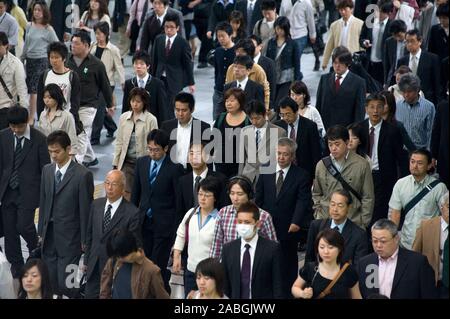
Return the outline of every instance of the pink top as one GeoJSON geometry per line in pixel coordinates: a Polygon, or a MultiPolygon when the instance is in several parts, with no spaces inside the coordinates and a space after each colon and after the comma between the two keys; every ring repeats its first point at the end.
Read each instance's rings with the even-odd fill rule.
{"type": "Polygon", "coordinates": [[[379,257],[379,270],[378,274],[379,278],[379,293],[386,296],[390,299],[394,277],[395,272],[397,264],[398,256],[399,249],[397,249],[392,256],[386,259],[379,257]]]}
{"type": "MultiPolygon", "coordinates": [[[[145,3],[145,0],[135,0],[132,4],[130,8],[130,12],[129,13],[130,15],[126,30],[129,31],[131,30],[131,27],[133,20],[137,19],[139,25],[140,27],[140,25],[145,3]],[[138,6],[137,11],[136,9],[136,5],[138,6]]],[[[150,0],[146,0],[148,1],[148,11],[153,8],[151,3],[150,0]]]]}

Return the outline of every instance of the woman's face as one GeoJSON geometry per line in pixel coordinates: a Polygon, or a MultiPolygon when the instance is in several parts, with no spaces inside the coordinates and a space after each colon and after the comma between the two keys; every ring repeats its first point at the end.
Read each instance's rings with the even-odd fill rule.
{"type": "Polygon", "coordinates": [[[131,100],[130,102],[132,110],[135,113],[139,113],[143,112],[144,107],[144,103],[140,95],[135,95],[131,100]]]}
{"type": "Polygon", "coordinates": [[[106,41],[106,35],[98,29],[95,32],[95,34],[97,42],[101,43],[105,43],[106,41]]]}
{"type": "Polygon", "coordinates": [[[201,187],[198,192],[198,201],[199,205],[202,209],[206,209],[208,211],[212,210],[214,208],[214,204],[215,200],[214,195],[212,192],[204,190],[201,187]]]}
{"type": "Polygon", "coordinates": [[[298,94],[292,91],[290,91],[290,97],[300,106],[304,106],[304,97],[305,95],[301,93],[302,94],[298,94]]]}
{"type": "Polygon", "coordinates": [[[90,3],[90,9],[93,11],[98,11],[100,6],[100,3],[96,0],[91,0],[90,3]]]}
{"type": "Polygon", "coordinates": [[[209,276],[205,276],[199,273],[200,274],[197,274],[196,282],[199,289],[201,295],[207,295],[209,296],[216,293],[216,284],[215,279],[209,276]]]}
{"type": "Polygon", "coordinates": [[[39,292],[41,288],[41,284],[42,280],[41,275],[37,267],[38,266],[34,266],[28,270],[24,275],[22,278],[22,284],[24,289],[26,293],[31,294],[39,292]]]}
{"type": "Polygon", "coordinates": [[[285,33],[283,29],[278,26],[276,26],[275,29],[276,36],[280,37],[284,37],[285,35],[285,33]]]}
{"type": "Polygon", "coordinates": [[[33,9],[33,15],[34,19],[39,20],[43,18],[43,10],[41,5],[40,4],[36,4],[33,9]]]}
{"type": "Polygon", "coordinates": [[[352,130],[349,130],[350,139],[348,145],[348,149],[351,150],[355,151],[357,148],[361,143],[360,139],[355,135],[354,135],[352,130]]]}
{"type": "Polygon", "coordinates": [[[57,106],[57,101],[53,98],[51,96],[48,91],[45,91],[43,96],[43,100],[46,107],[51,108],[56,108],[57,106]]]}
{"type": "Polygon", "coordinates": [[[319,242],[318,249],[318,251],[320,256],[324,262],[332,262],[336,261],[339,254],[339,249],[336,247],[331,245],[326,241],[322,237],[319,242]]]}
{"type": "Polygon", "coordinates": [[[238,100],[234,95],[230,95],[225,102],[225,105],[227,112],[231,113],[235,113],[239,111],[240,109],[240,105],[238,100]]]}
{"type": "Polygon", "coordinates": [[[237,31],[239,29],[240,25],[239,21],[237,20],[232,20],[231,19],[230,24],[232,27],[233,31],[237,31]]]}
{"type": "Polygon", "coordinates": [[[234,184],[230,189],[229,196],[232,203],[235,208],[237,209],[243,204],[248,202],[249,201],[249,197],[248,196],[239,184],[234,184]]]}

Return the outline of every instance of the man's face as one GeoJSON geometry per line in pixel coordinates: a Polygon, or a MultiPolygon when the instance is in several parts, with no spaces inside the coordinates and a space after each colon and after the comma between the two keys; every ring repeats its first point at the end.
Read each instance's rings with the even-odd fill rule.
{"type": "Polygon", "coordinates": [[[6,6],[5,2],[0,2],[0,15],[3,15],[6,11],[6,6]]]}
{"type": "Polygon", "coordinates": [[[54,145],[48,145],[48,149],[49,155],[52,161],[59,165],[62,165],[66,163],[70,158],[70,146],[68,146],[65,150],[61,145],[57,144],[52,144],[54,145]]]}
{"type": "Polygon", "coordinates": [[[50,52],[49,56],[49,60],[50,64],[53,69],[58,69],[64,66],[64,60],[60,54],[55,52],[50,52]]]}
{"type": "Polygon", "coordinates": [[[240,185],[236,184],[234,184],[230,189],[229,195],[230,199],[231,202],[236,209],[237,209],[243,204],[248,202],[249,201],[249,197],[248,196],[241,187],[240,185]]]}
{"type": "Polygon", "coordinates": [[[278,145],[277,150],[277,162],[281,169],[283,169],[287,167],[291,164],[295,157],[295,154],[292,153],[290,148],[291,147],[287,146],[278,145]]]}
{"type": "Polygon", "coordinates": [[[86,53],[88,51],[89,47],[87,44],[83,43],[79,37],[73,37],[71,46],[72,52],[73,55],[77,57],[83,57],[86,53]]]}
{"type": "Polygon", "coordinates": [[[347,217],[349,206],[347,203],[347,199],[346,197],[336,193],[334,193],[331,198],[330,200],[329,211],[330,218],[331,218],[338,224],[342,223],[347,217]]]}
{"type": "Polygon", "coordinates": [[[233,65],[233,69],[235,77],[237,80],[241,81],[248,77],[249,71],[246,67],[246,66],[240,64],[234,63],[233,65]]]}
{"type": "Polygon", "coordinates": [[[348,142],[349,141],[345,141],[342,139],[338,139],[336,140],[328,141],[328,147],[332,156],[337,160],[339,160],[343,159],[347,152],[348,142]]]}
{"type": "Polygon", "coordinates": [[[226,47],[230,43],[231,39],[227,32],[219,30],[216,34],[217,38],[218,41],[221,46],[226,47]]]}
{"type": "Polygon", "coordinates": [[[297,114],[293,111],[291,107],[282,107],[281,105],[280,109],[280,113],[279,114],[282,119],[289,125],[289,124],[293,124],[296,120],[297,118],[297,114]]]}
{"type": "Polygon", "coordinates": [[[195,145],[192,145],[189,151],[189,162],[191,165],[193,169],[197,169],[201,170],[205,168],[206,166],[206,159],[207,161],[206,155],[203,151],[202,145],[198,144],[193,144],[195,145]]]}
{"type": "Polygon", "coordinates": [[[258,45],[256,41],[253,38],[252,41],[255,47],[255,56],[259,56],[257,55],[261,52],[262,48],[262,44],[258,45]]]}
{"type": "Polygon", "coordinates": [[[380,258],[386,259],[390,257],[394,254],[398,247],[399,238],[398,236],[392,237],[391,233],[387,230],[384,229],[380,230],[373,229],[372,232],[372,245],[374,250],[380,258]]]}
{"type": "Polygon", "coordinates": [[[166,153],[168,149],[168,147],[167,145],[164,149],[162,146],[155,144],[155,142],[154,141],[150,141],[148,144],[148,149],[149,155],[151,159],[157,161],[161,159],[166,153]]]}
{"type": "Polygon", "coordinates": [[[406,47],[409,52],[413,54],[417,53],[420,48],[422,41],[420,41],[418,40],[416,35],[406,35],[406,47]]]}
{"type": "Polygon", "coordinates": [[[401,93],[403,94],[404,100],[409,104],[413,104],[418,100],[419,96],[419,92],[412,90],[407,90],[401,93]]]}
{"type": "Polygon", "coordinates": [[[188,124],[192,117],[192,113],[189,107],[188,103],[184,103],[176,100],[175,105],[175,115],[181,125],[182,125],[188,124]]]}
{"type": "Polygon", "coordinates": [[[399,42],[405,41],[405,39],[406,33],[404,32],[400,32],[393,34],[394,39],[399,42]]]}
{"type": "Polygon", "coordinates": [[[133,68],[135,73],[138,77],[142,78],[146,76],[148,72],[148,68],[149,66],[142,60],[135,60],[133,64],[133,68]]]}
{"type": "Polygon", "coordinates": [[[275,21],[276,15],[276,11],[274,10],[262,10],[263,17],[269,22],[275,21]]]}
{"type": "Polygon", "coordinates": [[[159,0],[154,0],[152,4],[154,10],[158,17],[164,14],[165,8],[164,3],[159,0]]]}
{"type": "Polygon", "coordinates": [[[337,59],[335,59],[332,64],[334,72],[338,75],[342,75],[348,70],[348,66],[346,64],[342,63],[337,59]]]}
{"type": "Polygon", "coordinates": [[[348,20],[352,14],[353,10],[353,9],[349,7],[347,7],[339,9],[339,12],[341,16],[344,20],[348,20]]]}
{"type": "Polygon", "coordinates": [[[123,194],[124,188],[125,185],[123,183],[122,176],[119,171],[111,171],[106,177],[104,184],[105,188],[106,197],[108,198],[110,202],[114,202],[120,198],[123,194]]]}
{"type": "Polygon", "coordinates": [[[410,159],[409,166],[411,175],[415,177],[421,178],[425,176],[430,169],[431,169],[432,163],[428,163],[427,158],[425,155],[419,154],[412,154],[411,158],[410,159]]]}
{"type": "Polygon", "coordinates": [[[266,119],[264,115],[262,114],[251,113],[250,116],[251,124],[257,128],[259,128],[263,127],[266,122],[266,119]]]}
{"type": "Polygon", "coordinates": [[[449,203],[448,198],[446,202],[445,201],[442,207],[440,207],[441,214],[443,218],[447,223],[448,225],[449,221],[449,203]]]}
{"type": "Polygon", "coordinates": [[[379,20],[382,21],[383,21],[387,18],[388,18],[389,15],[387,13],[383,12],[380,11],[379,14],[379,20]]]}
{"type": "Polygon", "coordinates": [[[443,28],[448,29],[449,27],[449,17],[447,16],[439,16],[438,18],[440,23],[443,28]]]}
{"type": "Polygon", "coordinates": [[[380,101],[375,100],[371,100],[367,105],[366,108],[366,112],[369,118],[371,123],[374,125],[378,124],[381,120],[384,107],[384,103],[380,101]]]}
{"type": "Polygon", "coordinates": [[[172,37],[176,35],[179,29],[179,25],[178,27],[175,22],[171,21],[166,21],[164,24],[164,31],[167,37],[172,37]]]}
{"type": "Polygon", "coordinates": [[[4,57],[7,53],[7,48],[8,50],[9,45],[1,45],[0,43],[0,57],[4,57]]]}
{"type": "Polygon", "coordinates": [[[18,136],[22,136],[24,135],[27,128],[27,123],[23,123],[19,124],[9,124],[10,129],[18,136]]]}

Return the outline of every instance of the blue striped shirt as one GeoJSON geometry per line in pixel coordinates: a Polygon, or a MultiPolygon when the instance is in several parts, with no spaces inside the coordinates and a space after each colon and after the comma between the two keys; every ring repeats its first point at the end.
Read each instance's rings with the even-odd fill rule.
{"type": "Polygon", "coordinates": [[[404,124],[405,128],[416,147],[430,149],[431,136],[433,123],[435,114],[435,109],[434,104],[423,97],[421,95],[416,103],[411,105],[404,100],[398,102],[396,110],[396,119],[404,124]]]}

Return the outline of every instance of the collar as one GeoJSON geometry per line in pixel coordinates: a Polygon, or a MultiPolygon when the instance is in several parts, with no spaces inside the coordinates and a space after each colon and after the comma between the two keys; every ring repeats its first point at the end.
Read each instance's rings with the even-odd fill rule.
{"type": "Polygon", "coordinates": [[[381,21],[379,19],[378,22],[381,22],[384,27],[389,19],[389,17],[386,17],[385,19],[381,21]]]}
{"type": "Polygon", "coordinates": [[[20,138],[23,137],[25,137],[25,139],[31,140],[30,134],[31,130],[30,129],[30,125],[29,127],[28,123],[25,131],[23,135],[21,136],[19,136],[13,133],[15,139],[16,136],[20,138]]]}
{"type": "Polygon", "coordinates": [[[178,121],[177,121],[179,129],[181,126],[181,128],[185,128],[186,129],[191,127],[193,120],[194,119],[192,115],[190,120],[187,124],[183,125],[180,125],[182,124],[178,121]]]}
{"type": "MultiPolygon", "coordinates": [[[[138,120],[145,122],[146,118],[146,116],[145,112],[147,112],[144,108],[143,112],[140,113],[137,119],[138,120]]],[[[129,113],[126,119],[129,120],[133,120],[133,111],[129,111],[129,113]]]]}
{"type": "Polygon", "coordinates": [[[414,183],[414,185],[420,185],[418,186],[428,185],[431,181],[430,182],[431,176],[427,174],[420,182],[417,182],[415,178],[413,177],[415,176],[410,175],[414,183]]]}
{"type": "Polygon", "coordinates": [[[160,160],[156,161],[152,159],[151,160],[151,165],[156,162],[158,167],[160,167],[162,163],[166,157],[166,155],[164,155],[160,160]]]}
{"type": "Polygon", "coordinates": [[[264,125],[262,127],[258,128],[252,125],[255,131],[256,134],[256,130],[260,130],[261,133],[267,129],[268,127],[268,121],[266,120],[264,125]]]}
{"type": "Polygon", "coordinates": [[[106,201],[105,206],[105,211],[109,204],[110,205],[111,205],[113,210],[115,211],[120,205],[122,201],[123,197],[121,196],[120,198],[113,202],[110,202],[108,198],[106,201]]]}
{"type": "Polygon", "coordinates": [[[245,90],[245,88],[249,78],[248,77],[248,76],[242,81],[235,80],[237,81],[237,88],[240,83],[241,85],[245,90]]]}
{"type": "Polygon", "coordinates": [[[418,51],[415,55],[412,55],[414,54],[410,53],[410,59],[413,57],[411,56],[416,56],[418,60],[420,60],[421,52],[422,51],[420,47],[418,51]]]}
{"type": "MultiPolygon", "coordinates": [[[[216,218],[218,214],[218,212],[217,208],[213,208],[213,209],[209,214],[208,212],[207,218],[216,218]]],[[[200,209],[202,208],[198,207],[195,213],[197,215],[201,214],[200,213],[200,209]]]]}
{"type": "MultiPolygon", "coordinates": [[[[341,76],[341,82],[343,81],[348,74],[350,70],[348,68],[347,71],[343,74],[341,76]]],[[[335,73],[335,80],[336,80],[338,75],[335,73]]]]}
{"type": "Polygon", "coordinates": [[[290,164],[288,167],[287,167],[283,169],[281,169],[281,168],[278,163],[276,166],[276,171],[274,172],[278,173],[281,170],[283,171],[284,176],[284,180],[285,179],[291,166],[290,164]]]}
{"type": "Polygon", "coordinates": [[[55,175],[58,170],[60,171],[62,175],[66,175],[64,174],[68,171],[67,170],[71,163],[71,160],[69,160],[65,165],[60,168],[59,169],[57,163],[55,166],[55,175]]]}
{"type": "MultiPolygon", "coordinates": [[[[347,21],[347,28],[351,23],[353,18],[353,14],[352,14],[347,21]]],[[[343,25],[344,25],[344,21],[345,22],[343,18],[341,18],[342,24],[343,25]]]]}
{"type": "Polygon", "coordinates": [[[254,63],[258,64],[259,60],[261,56],[261,53],[260,53],[256,56],[255,56],[253,60],[254,60],[254,63]]]}
{"type": "Polygon", "coordinates": [[[386,259],[384,259],[379,256],[378,255],[379,262],[383,262],[386,263],[386,262],[395,260],[398,256],[399,250],[399,246],[396,250],[391,256],[386,259]]]}
{"type": "Polygon", "coordinates": [[[194,171],[192,172],[193,176],[193,180],[195,181],[195,178],[198,176],[200,176],[202,180],[206,178],[208,172],[208,168],[206,165],[206,169],[199,175],[197,175],[194,171]]]}
{"type": "Polygon", "coordinates": [[[138,85],[139,87],[139,80],[143,79],[142,80],[144,81],[144,87],[147,83],[149,78],[150,78],[150,74],[147,72],[146,76],[142,77],[144,78],[140,78],[140,77],[136,75],[137,86],[138,85]]]}
{"type": "Polygon", "coordinates": [[[248,244],[250,245],[252,249],[255,249],[256,247],[259,236],[258,235],[258,231],[257,231],[254,237],[248,242],[241,238],[241,251],[245,249],[245,245],[248,244]]]}
{"type": "Polygon", "coordinates": [[[402,102],[408,106],[412,107],[416,106],[420,106],[421,103],[423,98],[422,97],[420,93],[419,91],[419,93],[418,100],[414,103],[411,104],[407,102],[407,101],[403,99],[402,102]]]}
{"type": "MultiPolygon", "coordinates": [[[[234,0],[228,0],[227,5],[232,4],[234,4],[234,0]]],[[[218,0],[217,3],[222,3],[220,4],[224,5],[224,0],[218,0]]]]}
{"type": "Polygon", "coordinates": [[[347,217],[342,223],[338,225],[338,223],[337,225],[333,219],[331,219],[331,223],[330,228],[332,229],[337,226],[339,229],[339,231],[342,235],[343,229],[344,228],[347,221],[347,217]]]}
{"type": "Polygon", "coordinates": [[[169,38],[166,34],[166,41],[165,41],[167,44],[167,40],[170,39],[171,46],[173,46],[175,38],[176,38],[177,34],[177,32],[174,36],[170,37],[169,38]]]}
{"type": "Polygon", "coordinates": [[[370,119],[368,120],[369,124],[369,131],[371,127],[374,127],[375,131],[377,131],[381,128],[383,120],[382,120],[377,124],[374,126],[371,124],[370,119]]]}
{"type": "MultiPolygon", "coordinates": [[[[350,153],[348,150],[344,158],[344,160],[347,160],[350,153]]],[[[337,162],[339,161],[335,159],[331,153],[330,154],[331,159],[337,162]]]]}

